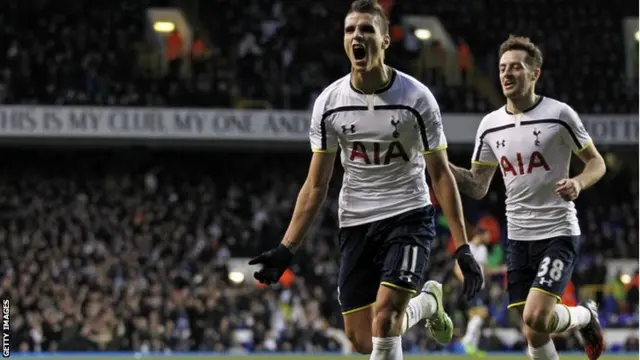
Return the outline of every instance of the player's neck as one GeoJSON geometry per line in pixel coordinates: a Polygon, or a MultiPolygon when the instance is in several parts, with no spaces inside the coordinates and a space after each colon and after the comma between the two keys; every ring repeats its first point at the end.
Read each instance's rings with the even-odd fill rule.
{"type": "Polygon", "coordinates": [[[539,99],[541,97],[533,92],[529,94],[520,98],[514,99],[507,99],[507,111],[512,114],[517,114],[525,112],[534,106],[539,99]]]}
{"type": "Polygon", "coordinates": [[[391,80],[392,74],[392,69],[384,64],[379,65],[367,71],[351,71],[351,85],[357,90],[365,94],[372,94],[388,85],[391,80]]]}

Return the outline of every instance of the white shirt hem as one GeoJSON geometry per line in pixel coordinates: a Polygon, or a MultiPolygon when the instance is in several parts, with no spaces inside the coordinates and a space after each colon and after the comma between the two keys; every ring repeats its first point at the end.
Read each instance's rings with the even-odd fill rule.
{"type": "Polygon", "coordinates": [[[381,214],[381,215],[365,217],[360,219],[355,219],[347,221],[341,219],[339,227],[341,228],[352,227],[367,224],[378,221],[386,219],[417,209],[432,205],[430,202],[425,202],[415,206],[404,208],[398,211],[386,213],[381,214]]]}
{"type": "Polygon", "coordinates": [[[556,237],[565,236],[580,236],[581,232],[574,233],[571,231],[560,231],[558,232],[545,233],[544,235],[528,236],[523,236],[516,234],[508,233],[508,239],[516,241],[537,241],[548,240],[556,237]]]}

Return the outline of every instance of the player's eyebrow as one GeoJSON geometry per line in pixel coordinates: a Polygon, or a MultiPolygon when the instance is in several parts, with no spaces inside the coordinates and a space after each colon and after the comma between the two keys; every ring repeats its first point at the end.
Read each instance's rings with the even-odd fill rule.
{"type": "Polygon", "coordinates": [[[375,29],[373,25],[374,24],[365,24],[361,25],[362,29],[368,31],[375,31],[375,29]]]}
{"type": "MultiPolygon", "coordinates": [[[[363,24],[359,25],[362,30],[365,31],[370,32],[374,32],[375,30],[375,28],[373,24],[367,23],[365,24],[363,24]]],[[[354,25],[350,24],[349,25],[345,25],[345,31],[347,31],[349,32],[354,30],[358,25],[354,25]]]]}

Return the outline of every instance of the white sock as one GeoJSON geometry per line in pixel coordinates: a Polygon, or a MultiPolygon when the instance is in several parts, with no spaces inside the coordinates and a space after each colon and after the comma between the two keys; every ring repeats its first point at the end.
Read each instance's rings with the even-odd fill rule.
{"type": "Polygon", "coordinates": [[[402,326],[402,332],[403,334],[410,328],[417,324],[421,320],[429,317],[436,313],[437,309],[437,303],[433,295],[421,293],[420,294],[411,299],[405,311],[405,314],[402,326]]]}
{"type": "Polygon", "coordinates": [[[370,360],[403,360],[402,351],[402,345],[400,335],[395,337],[385,337],[387,338],[373,337],[372,340],[373,346],[373,350],[370,356],[370,360]]]}
{"type": "Polygon", "coordinates": [[[550,326],[550,331],[556,333],[561,333],[569,330],[586,326],[591,321],[591,312],[586,308],[582,306],[572,307],[568,307],[559,303],[555,308],[554,321],[550,326]]]}
{"type": "Polygon", "coordinates": [[[530,345],[528,347],[528,351],[529,355],[532,360],[559,360],[559,356],[555,348],[555,345],[551,339],[548,343],[540,347],[535,348],[530,345]]]}
{"type": "Polygon", "coordinates": [[[461,341],[462,344],[468,346],[477,347],[481,334],[483,319],[479,316],[473,316],[469,321],[467,325],[466,333],[461,341]]]}

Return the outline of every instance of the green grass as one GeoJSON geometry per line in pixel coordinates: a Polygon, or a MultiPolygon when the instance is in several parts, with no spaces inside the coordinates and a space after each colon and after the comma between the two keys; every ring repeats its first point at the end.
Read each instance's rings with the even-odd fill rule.
{"type": "MultiPolygon", "coordinates": [[[[138,357],[140,358],[117,357],[117,359],[130,360],[140,359],[151,360],[159,360],[163,359],[178,360],[199,360],[208,359],[237,360],[285,360],[289,359],[320,360],[366,360],[369,356],[342,356],[336,355],[332,356],[322,355],[315,356],[295,355],[276,356],[272,355],[248,355],[246,356],[224,356],[220,357],[216,356],[208,357],[203,356],[197,357],[138,357]]],[[[476,359],[480,360],[484,359],[491,360],[495,359],[500,360],[528,360],[527,356],[507,355],[487,355],[487,357],[457,356],[450,355],[443,356],[439,354],[430,355],[405,355],[405,359],[418,360],[431,360],[435,358],[450,360],[463,360],[476,359]]],[[[638,360],[638,356],[627,356],[605,355],[598,360],[638,360]]],[[[587,356],[571,355],[561,356],[561,360],[584,360],[587,356]]],[[[74,357],[71,359],[80,360],[104,360],[104,357],[74,357]]],[[[30,359],[69,360],[64,358],[50,357],[42,358],[20,357],[22,359],[30,359]]]]}

